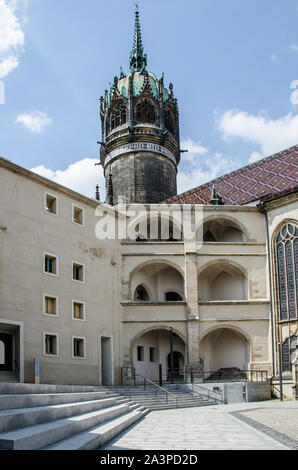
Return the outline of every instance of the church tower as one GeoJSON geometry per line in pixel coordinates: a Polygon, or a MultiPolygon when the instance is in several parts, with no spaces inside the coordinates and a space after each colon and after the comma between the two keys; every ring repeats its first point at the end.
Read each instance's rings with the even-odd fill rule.
{"type": "Polygon", "coordinates": [[[102,125],[102,136],[100,154],[100,161],[103,167],[106,183],[106,203],[117,204],[120,198],[124,196],[127,203],[158,203],[177,194],[176,177],[180,156],[179,133],[179,117],[177,101],[173,94],[173,85],[169,84],[169,89],[165,89],[163,76],[158,78],[147,70],[147,56],[144,52],[142,41],[138,7],[135,13],[134,39],[133,47],[130,57],[130,72],[126,76],[121,67],[119,76],[115,77],[113,83],[100,100],[100,113],[102,125]]]}

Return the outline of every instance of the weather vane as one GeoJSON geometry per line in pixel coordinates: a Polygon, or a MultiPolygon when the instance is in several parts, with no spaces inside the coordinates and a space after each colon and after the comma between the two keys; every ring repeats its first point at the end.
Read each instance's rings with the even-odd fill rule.
{"type": "Polygon", "coordinates": [[[135,4],[137,11],[139,9],[139,5],[137,3],[135,4]]]}

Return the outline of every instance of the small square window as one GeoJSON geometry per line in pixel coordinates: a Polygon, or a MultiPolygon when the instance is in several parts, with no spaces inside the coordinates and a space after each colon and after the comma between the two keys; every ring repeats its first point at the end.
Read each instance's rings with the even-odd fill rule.
{"type": "Polygon", "coordinates": [[[73,263],[73,271],[72,276],[73,274],[73,280],[75,280],[83,282],[84,280],[84,266],[82,265],[77,263],[73,263]]]}
{"type": "Polygon", "coordinates": [[[80,225],[84,225],[84,213],[83,209],[80,208],[76,206],[73,206],[73,222],[74,222],[80,225]]]}
{"type": "Polygon", "coordinates": [[[76,358],[85,358],[85,339],[83,338],[73,338],[73,357],[76,358]]]}
{"type": "Polygon", "coordinates": [[[144,347],[142,346],[137,346],[137,361],[144,361],[144,347]]]}
{"type": "Polygon", "coordinates": [[[50,315],[57,315],[57,298],[55,297],[51,297],[46,295],[44,298],[44,313],[50,315]]]}
{"type": "Polygon", "coordinates": [[[73,301],[73,319],[85,320],[85,304],[81,302],[73,301]]]}
{"type": "Polygon", "coordinates": [[[58,354],[58,340],[57,335],[51,334],[45,334],[44,337],[44,353],[47,355],[57,356],[58,354]]]}
{"type": "Polygon", "coordinates": [[[57,274],[57,257],[56,257],[53,255],[45,254],[44,263],[44,270],[46,273],[57,274]]]}
{"type": "Polygon", "coordinates": [[[150,347],[149,350],[150,363],[151,362],[156,362],[156,349],[154,347],[150,347]]]}
{"type": "Polygon", "coordinates": [[[46,194],[45,199],[45,211],[49,213],[57,215],[57,198],[49,194],[46,194]]]}

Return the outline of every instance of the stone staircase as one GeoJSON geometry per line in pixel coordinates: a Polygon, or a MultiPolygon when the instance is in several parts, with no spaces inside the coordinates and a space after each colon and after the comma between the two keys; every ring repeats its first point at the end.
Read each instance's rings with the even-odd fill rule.
{"type": "Polygon", "coordinates": [[[44,385],[0,383],[0,449],[15,450],[93,450],[98,449],[128,427],[146,415],[150,411],[143,406],[104,387],[53,385],[44,385]]]}
{"type": "Polygon", "coordinates": [[[14,383],[18,383],[18,380],[16,372],[7,371],[0,371],[0,383],[7,383],[5,382],[14,383]]]}
{"type": "Polygon", "coordinates": [[[163,388],[169,392],[168,399],[166,399],[166,393],[161,390],[150,385],[146,385],[146,390],[144,390],[144,385],[137,385],[135,386],[111,386],[110,389],[128,398],[150,410],[172,409],[177,407],[177,403],[179,408],[183,408],[204,406],[217,404],[217,402],[203,395],[195,395],[188,389],[180,385],[163,385],[163,388]]]}

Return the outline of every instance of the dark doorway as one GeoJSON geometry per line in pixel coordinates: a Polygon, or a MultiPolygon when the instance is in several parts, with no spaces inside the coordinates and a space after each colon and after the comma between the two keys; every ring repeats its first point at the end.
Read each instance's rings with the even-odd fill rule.
{"type": "Polygon", "coordinates": [[[13,369],[13,335],[11,334],[0,333],[0,371],[12,371],[13,369]]]}
{"type": "MultiPolygon", "coordinates": [[[[173,354],[173,368],[174,378],[179,378],[183,377],[184,358],[182,353],[178,352],[179,351],[174,351],[173,354]]],[[[171,376],[171,355],[169,354],[167,358],[168,366],[168,375],[171,376]]]]}

